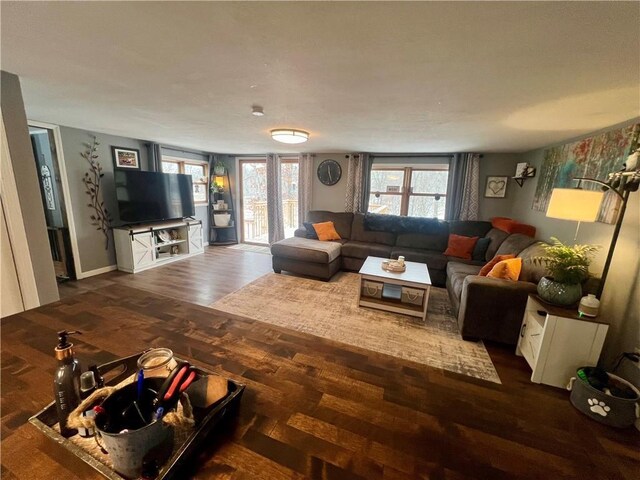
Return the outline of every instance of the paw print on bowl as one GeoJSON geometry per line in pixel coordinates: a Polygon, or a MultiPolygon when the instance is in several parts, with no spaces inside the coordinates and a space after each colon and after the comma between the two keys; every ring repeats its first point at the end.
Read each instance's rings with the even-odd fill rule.
{"type": "Polygon", "coordinates": [[[590,410],[595,413],[601,415],[602,417],[606,417],[611,409],[606,403],[599,400],[595,398],[591,399],[592,398],[588,399],[588,403],[590,406],[590,410]]]}

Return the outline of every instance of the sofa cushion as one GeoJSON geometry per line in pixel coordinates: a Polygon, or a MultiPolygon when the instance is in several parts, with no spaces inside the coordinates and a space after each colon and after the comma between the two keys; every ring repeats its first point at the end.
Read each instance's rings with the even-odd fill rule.
{"type": "Polygon", "coordinates": [[[462,273],[457,273],[448,276],[448,280],[451,285],[455,298],[459,300],[461,299],[462,291],[464,283],[464,279],[469,275],[462,273]]]}
{"type": "Polygon", "coordinates": [[[422,249],[414,249],[394,247],[391,253],[391,258],[396,258],[399,256],[404,256],[405,260],[415,262],[428,264],[427,265],[429,269],[441,270],[444,271],[448,262],[448,258],[439,252],[422,249]]]}
{"type": "Polygon", "coordinates": [[[542,277],[546,274],[546,269],[544,265],[536,265],[532,262],[532,258],[538,256],[545,256],[545,251],[543,247],[544,243],[542,242],[536,242],[525,249],[517,256],[523,259],[522,266],[522,270],[520,274],[520,281],[525,281],[535,283],[537,284],[542,277]]]}
{"type": "Polygon", "coordinates": [[[510,234],[504,241],[497,250],[496,255],[510,254],[517,255],[521,252],[526,248],[536,242],[535,239],[523,234],[510,234]]]}
{"type": "Polygon", "coordinates": [[[481,267],[476,265],[472,265],[455,261],[450,261],[446,268],[448,281],[452,288],[455,298],[459,303],[461,296],[465,278],[469,276],[477,276],[481,267]]]}
{"type": "Polygon", "coordinates": [[[275,243],[271,246],[271,251],[272,255],[282,257],[313,263],[329,263],[340,256],[341,244],[337,242],[315,240],[306,238],[292,237],[280,241],[275,243]]]}
{"type": "Polygon", "coordinates": [[[348,240],[342,247],[342,255],[348,257],[359,258],[364,259],[369,256],[372,256],[386,258],[390,258],[392,247],[387,245],[383,245],[375,243],[359,242],[360,241],[348,240]]]}
{"type": "Polygon", "coordinates": [[[438,226],[431,234],[419,233],[404,233],[398,234],[396,241],[396,246],[401,247],[431,250],[442,252],[447,248],[448,238],[448,228],[438,226]]]}
{"type": "Polygon", "coordinates": [[[509,234],[499,229],[493,228],[487,233],[486,238],[490,238],[490,243],[485,254],[485,260],[489,261],[494,258],[498,249],[504,241],[509,235],[509,234]]]}
{"type": "Polygon", "coordinates": [[[367,230],[364,223],[365,215],[360,213],[354,214],[351,233],[351,239],[359,242],[376,243],[384,245],[394,245],[396,238],[396,234],[392,232],[377,231],[367,230]]]}
{"type": "Polygon", "coordinates": [[[445,231],[448,236],[448,223],[444,221],[433,218],[428,218],[393,215],[378,214],[366,213],[364,221],[365,229],[372,231],[378,231],[400,233],[421,233],[430,234],[445,231]]]}
{"type": "Polygon", "coordinates": [[[447,265],[446,272],[447,270],[447,275],[452,275],[460,273],[467,275],[478,275],[481,267],[480,266],[463,263],[456,261],[450,261],[447,265]]]}
{"type": "Polygon", "coordinates": [[[480,261],[471,259],[469,260],[464,259],[457,257],[447,256],[448,261],[451,262],[459,262],[465,264],[481,267],[487,263],[484,260],[480,261]]]}
{"type": "Polygon", "coordinates": [[[351,239],[351,227],[353,220],[353,213],[347,212],[334,212],[317,210],[308,212],[306,221],[312,223],[318,223],[332,221],[334,224],[336,230],[342,239],[351,239]]]}
{"type": "Polygon", "coordinates": [[[485,237],[492,227],[490,222],[482,221],[449,221],[449,233],[468,237],[485,237]]]}

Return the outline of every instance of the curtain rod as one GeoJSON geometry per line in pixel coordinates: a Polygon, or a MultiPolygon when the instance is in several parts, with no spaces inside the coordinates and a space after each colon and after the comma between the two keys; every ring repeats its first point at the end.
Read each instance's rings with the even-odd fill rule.
{"type": "MultiPolygon", "coordinates": [[[[456,154],[446,153],[440,153],[442,154],[434,153],[422,153],[424,154],[416,153],[397,154],[389,153],[384,153],[378,154],[372,153],[369,157],[386,158],[413,158],[446,157],[451,158],[456,154]]],[[[483,154],[479,154],[480,158],[484,158],[483,154]]]]}
{"type": "Polygon", "coordinates": [[[212,153],[184,148],[180,147],[174,147],[166,145],[160,144],[160,147],[163,149],[170,150],[174,152],[183,153],[188,153],[200,155],[205,156],[207,156],[214,153],[212,153]]]}
{"type": "Polygon", "coordinates": [[[423,158],[427,157],[453,157],[453,154],[449,153],[444,153],[440,154],[436,153],[405,153],[399,154],[387,153],[383,153],[377,154],[373,153],[369,156],[380,158],[414,158],[419,157],[423,158]]]}

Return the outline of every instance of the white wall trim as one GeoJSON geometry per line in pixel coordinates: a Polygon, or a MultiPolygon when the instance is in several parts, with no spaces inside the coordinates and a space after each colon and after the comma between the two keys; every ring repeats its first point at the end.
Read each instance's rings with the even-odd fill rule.
{"type": "Polygon", "coordinates": [[[75,270],[77,279],[85,278],[87,275],[82,271],[77,236],[73,214],[73,210],[68,179],[60,129],[58,125],[48,123],[39,121],[28,120],[28,125],[52,130],[54,138],[59,171],[61,180],[63,199],[64,199],[67,224],[69,232],[75,270]]]}
{"type": "Polygon", "coordinates": [[[82,279],[106,273],[117,270],[117,265],[109,265],[109,266],[96,269],[85,272],[82,272],[81,276],[77,275],[78,279],[82,279]]]}
{"type": "Polygon", "coordinates": [[[11,154],[9,148],[3,119],[0,115],[0,139],[2,146],[0,157],[0,189],[2,196],[2,208],[3,208],[12,250],[24,308],[26,310],[40,306],[40,301],[32,263],[27,235],[24,226],[24,221],[12,164],[11,154]]]}

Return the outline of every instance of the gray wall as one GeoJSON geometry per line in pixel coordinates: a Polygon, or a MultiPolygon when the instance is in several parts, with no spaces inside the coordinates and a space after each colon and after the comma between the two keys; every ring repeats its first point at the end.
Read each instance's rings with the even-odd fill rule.
{"type": "MultiPolygon", "coordinates": [[[[79,155],[85,151],[87,144],[91,142],[94,133],[83,130],[79,129],[61,126],[60,130],[70,192],[71,204],[66,207],[71,210],[75,224],[81,268],[84,273],[93,270],[115,265],[116,261],[113,239],[110,232],[109,248],[105,251],[105,239],[103,234],[91,225],[90,217],[92,210],[88,205],[89,199],[82,181],[85,173],[89,171],[89,163],[79,155]]],[[[104,176],[102,180],[102,193],[106,208],[111,212],[115,225],[120,224],[114,186],[114,166],[111,149],[112,146],[138,149],[140,153],[141,166],[143,170],[148,170],[147,151],[144,141],[98,133],[94,134],[100,143],[97,150],[98,160],[103,168],[104,176]]]]}
{"type": "MultiPolygon", "coordinates": [[[[622,351],[631,351],[640,345],[640,288],[638,279],[640,268],[638,252],[640,252],[640,192],[631,195],[602,298],[600,319],[611,324],[605,345],[603,360],[610,365],[614,358],[622,351]]],[[[526,181],[522,189],[512,189],[515,193],[512,197],[512,217],[537,227],[539,237],[548,240],[552,235],[564,242],[573,243],[577,222],[547,218],[544,212],[532,211],[532,203],[544,154],[545,147],[521,155],[521,161],[527,161],[538,169],[535,179],[526,181]]],[[[603,246],[591,267],[592,274],[600,275],[615,226],[596,222],[581,224],[576,243],[585,244],[597,244],[603,246]]],[[[567,143],[599,133],[594,133],[565,142],[567,143]]],[[[621,124],[605,130],[620,128],[621,124]]],[[[635,120],[628,123],[636,123],[639,119],[635,120]]]]}
{"type": "Polygon", "coordinates": [[[348,170],[348,163],[344,153],[320,153],[315,155],[314,162],[311,210],[325,210],[337,212],[343,212],[345,207],[346,190],[348,170]],[[317,169],[321,162],[327,159],[331,159],[335,160],[341,165],[342,171],[342,176],[338,183],[332,186],[326,186],[319,181],[317,175],[317,169]]]}
{"type": "Polygon", "coordinates": [[[519,154],[509,154],[490,153],[484,154],[480,161],[479,198],[479,220],[489,220],[493,217],[502,216],[507,217],[511,216],[514,198],[518,195],[520,188],[512,178],[515,174],[516,164],[520,161],[519,154]],[[488,176],[508,176],[506,194],[505,198],[487,198],[484,196],[486,183],[488,176]]]}
{"type": "MultiPolygon", "coordinates": [[[[0,95],[0,105],[7,138],[7,145],[9,150],[22,213],[24,226],[40,303],[45,304],[58,300],[59,298],[52,257],[48,237],[40,189],[27,122],[21,90],[19,78],[15,75],[2,71],[0,79],[1,90],[0,95]]],[[[11,208],[10,204],[5,208],[11,208]]]]}

